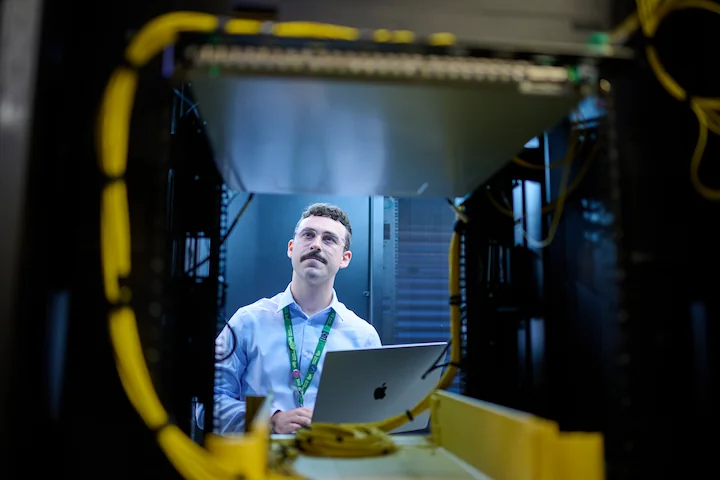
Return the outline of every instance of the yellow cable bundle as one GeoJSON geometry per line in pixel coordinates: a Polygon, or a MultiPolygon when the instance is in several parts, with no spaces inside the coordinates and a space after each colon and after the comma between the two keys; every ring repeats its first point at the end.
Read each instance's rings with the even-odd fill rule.
{"type": "MultiPolygon", "coordinates": [[[[537,212],[531,214],[545,215],[555,210],[546,239],[537,240],[530,237],[523,228],[523,234],[532,248],[546,248],[552,243],[557,232],[566,201],[570,194],[576,190],[589,170],[600,149],[600,142],[595,143],[576,176],[569,182],[572,164],[579,152],[584,146],[587,134],[583,134],[577,152],[575,146],[581,133],[575,133],[570,136],[568,140],[567,152],[563,158],[546,166],[530,163],[517,157],[513,158],[513,162],[527,168],[541,170],[562,166],[563,170],[557,198],[543,207],[537,212]]],[[[501,213],[513,219],[516,215],[507,199],[503,196],[505,205],[501,205],[487,189],[485,194],[490,203],[501,213]]],[[[522,215],[528,215],[527,211],[522,215]]]]}
{"type": "MultiPolygon", "coordinates": [[[[131,269],[130,250],[130,225],[126,187],[123,178],[126,168],[130,119],[137,82],[137,72],[127,67],[119,67],[113,73],[107,86],[101,107],[98,124],[100,169],[110,179],[102,191],[101,223],[102,263],[107,301],[114,305],[109,316],[111,340],[115,351],[119,376],[130,401],[149,428],[157,431],[158,442],[174,466],[185,478],[203,480],[236,478],[232,472],[222,469],[207,451],[188,438],[178,427],[168,424],[168,416],[154,390],[143,354],[133,310],[126,304],[131,300],[128,287],[120,288],[120,279],[128,277],[131,269]]],[[[183,31],[211,31],[217,26],[217,19],[209,15],[189,13],[179,13],[163,16],[149,23],[136,35],[126,51],[127,60],[136,68],[140,68],[167,46],[175,41],[177,33],[183,31]]]]}
{"type": "Polygon", "coordinates": [[[277,23],[273,25],[273,35],[280,37],[330,39],[352,41],[359,39],[360,33],[358,29],[328,24],[311,22],[285,22],[283,23],[277,23]]]}
{"type": "MultiPolygon", "coordinates": [[[[709,130],[716,134],[720,135],[720,98],[692,97],[690,101],[691,108],[697,119],[699,127],[698,138],[693,154],[690,168],[691,182],[700,195],[710,200],[720,200],[720,188],[712,188],[703,184],[699,176],[699,172],[707,142],[709,130]]],[[[690,9],[702,10],[716,14],[720,14],[720,5],[708,0],[637,0],[639,23],[645,36],[650,39],[654,37],[660,24],[666,16],[675,11],[690,9]]],[[[647,58],[654,73],[660,83],[670,95],[680,101],[687,101],[687,92],[670,76],[661,63],[656,48],[652,45],[647,45],[646,50],[647,58]]]]}

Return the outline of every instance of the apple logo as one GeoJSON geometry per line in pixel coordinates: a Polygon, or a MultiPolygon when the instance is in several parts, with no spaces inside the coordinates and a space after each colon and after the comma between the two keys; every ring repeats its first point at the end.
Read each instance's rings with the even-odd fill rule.
{"type": "Polygon", "coordinates": [[[385,398],[386,394],[386,390],[387,388],[385,383],[384,383],[379,387],[374,390],[374,399],[379,400],[385,398]]]}

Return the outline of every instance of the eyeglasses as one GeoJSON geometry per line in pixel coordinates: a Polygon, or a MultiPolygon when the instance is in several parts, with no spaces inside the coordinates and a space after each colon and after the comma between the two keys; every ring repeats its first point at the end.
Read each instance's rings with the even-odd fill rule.
{"type": "MultiPolygon", "coordinates": [[[[345,247],[345,243],[342,242],[339,237],[331,232],[323,232],[321,235],[322,243],[329,247],[345,247]]],[[[309,229],[303,229],[302,231],[297,233],[298,239],[307,244],[311,243],[317,238],[318,234],[315,230],[309,229]]]]}

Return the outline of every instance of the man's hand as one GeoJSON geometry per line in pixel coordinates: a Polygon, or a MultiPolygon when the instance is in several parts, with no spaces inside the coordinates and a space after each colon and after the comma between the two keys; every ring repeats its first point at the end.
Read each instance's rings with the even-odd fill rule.
{"type": "Polygon", "coordinates": [[[280,434],[289,434],[294,433],[303,426],[309,426],[311,423],[312,415],[312,411],[305,407],[301,407],[285,412],[279,411],[274,414],[271,419],[273,426],[273,432],[280,434]]]}

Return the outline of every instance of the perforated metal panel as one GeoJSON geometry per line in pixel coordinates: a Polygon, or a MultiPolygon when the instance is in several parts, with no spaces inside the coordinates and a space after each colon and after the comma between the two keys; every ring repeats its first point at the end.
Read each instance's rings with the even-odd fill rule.
{"type": "Polygon", "coordinates": [[[383,239],[383,326],[381,334],[383,343],[395,343],[395,328],[394,324],[395,314],[395,301],[398,248],[398,200],[392,197],[384,197],[383,202],[383,220],[384,224],[383,239]]]}
{"type": "MultiPolygon", "coordinates": [[[[450,318],[448,299],[448,254],[453,227],[454,216],[444,199],[403,198],[387,200],[386,223],[393,222],[388,228],[393,235],[386,244],[386,258],[394,260],[393,267],[385,266],[393,275],[392,279],[386,279],[386,285],[391,285],[385,295],[385,342],[402,344],[447,341],[449,337],[450,318]]],[[[454,383],[453,390],[459,391],[460,383],[459,377],[454,383]]]]}

